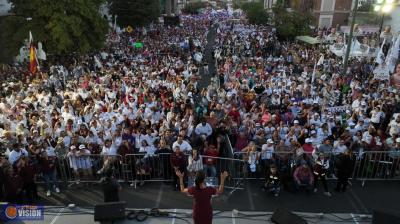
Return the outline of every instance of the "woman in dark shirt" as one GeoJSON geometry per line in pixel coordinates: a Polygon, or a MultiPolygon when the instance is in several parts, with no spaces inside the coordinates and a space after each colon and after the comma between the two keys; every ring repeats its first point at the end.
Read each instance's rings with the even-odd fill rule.
{"type": "Polygon", "coordinates": [[[224,184],[225,180],[228,175],[226,171],[221,174],[221,181],[218,189],[214,187],[210,187],[206,186],[205,181],[205,175],[203,171],[200,171],[196,173],[195,183],[195,187],[186,188],[184,187],[183,180],[184,174],[177,170],[176,174],[180,180],[180,188],[181,192],[186,193],[189,195],[194,197],[193,206],[193,216],[194,224],[212,224],[213,213],[211,203],[211,199],[212,195],[218,195],[222,193],[224,189],[224,184]]]}

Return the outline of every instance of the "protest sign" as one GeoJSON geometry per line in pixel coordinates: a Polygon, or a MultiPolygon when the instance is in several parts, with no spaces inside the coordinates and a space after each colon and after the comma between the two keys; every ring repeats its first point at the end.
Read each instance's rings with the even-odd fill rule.
{"type": "Polygon", "coordinates": [[[389,80],[390,76],[388,67],[386,66],[379,66],[375,68],[373,72],[374,75],[374,79],[383,80],[389,80]]]}

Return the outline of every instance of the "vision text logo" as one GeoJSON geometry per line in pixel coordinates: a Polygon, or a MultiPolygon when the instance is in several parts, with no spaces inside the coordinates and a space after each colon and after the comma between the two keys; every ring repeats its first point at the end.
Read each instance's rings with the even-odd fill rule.
{"type": "Polygon", "coordinates": [[[23,205],[16,205],[6,204],[8,205],[3,205],[2,212],[3,210],[3,214],[1,214],[2,219],[9,220],[44,220],[44,215],[43,210],[44,212],[43,206],[23,205]]]}

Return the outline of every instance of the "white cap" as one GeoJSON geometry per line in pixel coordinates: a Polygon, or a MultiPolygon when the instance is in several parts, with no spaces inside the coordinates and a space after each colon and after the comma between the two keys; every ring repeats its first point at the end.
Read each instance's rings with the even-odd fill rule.
{"type": "MultiPolygon", "coordinates": [[[[268,139],[267,142],[268,143],[273,144],[274,143],[272,139],[268,139]]],[[[400,138],[399,137],[399,139],[400,139],[400,138]]]]}
{"type": "Polygon", "coordinates": [[[308,138],[306,138],[305,141],[305,143],[312,143],[313,142],[312,139],[308,138]]]}
{"type": "Polygon", "coordinates": [[[311,134],[316,134],[316,132],[317,131],[313,130],[312,129],[311,134]]]}
{"type": "Polygon", "coordinates": [[[85,145],[81,144],[80,146],[79,144],[79,149],[85,149],[86,148],[85,145]]]}
{"type": "Polygon", "coordinates": [[[396,143],[400,143],[400,137],[398,138],[396,138],[396,143]]]}
{"type": "Polygon", "coordinates": [[[294,124],[299,124],[299,121],[298,120],[294,120],[294,124]]]}
{"type": "Polygon", "coordinates": [[[350,110],[346,110],[346,113],[349,114],[351,113],[350,110]]]}

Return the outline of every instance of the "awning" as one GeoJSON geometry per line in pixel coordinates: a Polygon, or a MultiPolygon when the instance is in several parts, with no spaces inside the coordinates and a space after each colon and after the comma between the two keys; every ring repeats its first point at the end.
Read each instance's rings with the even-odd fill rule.
{"type": "Polygon", "coordinates": [[[310,36],[298,36],[297,35],[296,40],[302,41],[309,44],[313,44],[312,45],[321,43],[320,41],[315,38],[314,38],[310,36]]]}

